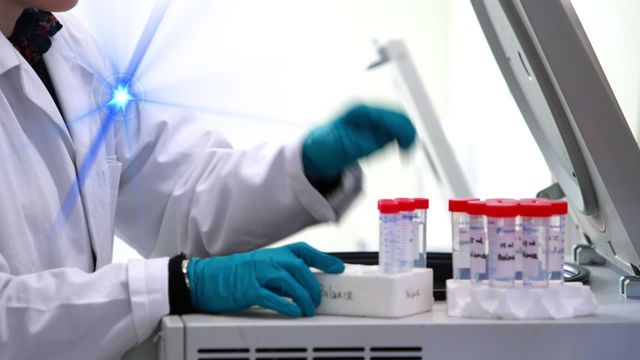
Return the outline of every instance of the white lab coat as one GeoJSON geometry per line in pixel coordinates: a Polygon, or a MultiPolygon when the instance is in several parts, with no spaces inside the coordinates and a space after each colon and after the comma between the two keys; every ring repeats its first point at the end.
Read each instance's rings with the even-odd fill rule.
{"type": "Polygon", "coordinates": [[[85,157],[101,121],[99,113],[75,120],[94,107],[94,83],[102,76],[111,75],[103,56],[92,39],[72,17],[60,16],[64,28],[53,37],[53,43],[45,58],[68,128],[46,89],[32,69],[4,37],[0,39],[0,359],[110,359],[119,357],[130,347],[148,337],[163,315],[169,312],[167,289],[167,257],[183,251],[192,256],[222,255],[264,246],[317,222],[337,220],[360,191],[361,173],[359,167],[346,171],[339,189],[326,199],[309,184],[302,171],[300,141],[284,146],[264,146],[249,150],[233,150],[223,136],[209,124],[169,107],[141,106],[136,117],[130,120],[131,132],[128,146],[120,121],[108,135],[64,228],[52,234],[51,227],[85,157]],[[143,255],[154,259],[111,264],[114,224],[117,233],[143,255]],[[92,257],[92,248],[96,256],[96,271],[92,257]]]}

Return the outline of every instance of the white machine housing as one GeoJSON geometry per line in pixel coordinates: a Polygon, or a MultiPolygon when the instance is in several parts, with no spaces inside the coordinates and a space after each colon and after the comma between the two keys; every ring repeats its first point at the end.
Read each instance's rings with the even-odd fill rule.
{"type": "Polygon", "coordinates": [[[179,360],[231,359],[238,360],[272,360],[276,359],[319,360],[337,359],[368,360],[475,359],[479,360],[512,359],[524,360],[563,359],[599,360],[609,358],[636,358],[638,353],[635,339],[640,327],[640,300],[628,300],[615,295],[615,280],[617,275],[607,267],[592,267],[592,288],[598,299],[599,307],[595,316],[556,320],[509,320],[453,318],[447,315],[445,303],[439,302],[434,303],[432,311],[398,319],[391,319],[333,316],[291,319],[265,311],[256,311],[227,315],[200,315],[168,316],[162,320],[160,332],[153,342],[148,341],[147,356],[140,350],[126,359],[148,359],[179,360]]]}

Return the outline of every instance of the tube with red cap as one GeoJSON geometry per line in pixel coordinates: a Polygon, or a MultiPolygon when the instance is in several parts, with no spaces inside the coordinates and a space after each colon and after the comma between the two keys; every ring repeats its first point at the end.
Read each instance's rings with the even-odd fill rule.
{"type": "MultiPolygon", "coordinates": [[[[522,253],[525,245],[522,234],[522,217],[519,215],[516,219],[516,280],[523,280],[523,262],[522,253]]],[[[538,198],[520,198],[517,203],[522,203],[537,202],[546,201],[546,199],[538,198]]]]}
{"type": "Polygon", "coordinates": [[[564,272],[563,270],[564,260],[566,216],[568,212],[568,205],[566,201],[550,201],[551,209],[551,214],[549,227],[548,246],[548,259],[549,283],[553,285],[559,285],[564,283],[564,272]]]}
{"type": "Polygon", "coordinates": [[[383,273],[388,274],[393,274],[398,272],[397,262],[395,261],[396,255],[396,247],[399,240],[397,228],[398,228],[399,216],[399,206],[397,201],[389,199],[382,199],[378,201],[379,219],[379,266],[383,273]]]}
{"type": "MultiPolygon", "coordinates": [[[[522,280],[523,272],[523,265],[522,252],[523,248],[522,241],[522,231],[521,216],[516,216],[515,235],[515,280],[522,280]]],[[[489,198],[484,201],[490,202],[507,203],[518,203],[522,201],[522,199],[518,200],[511,198],[489,198]]],[[[529,200],[528,198],[523,200],[529,200]]]]}
{"type": "Polygon", "coordinates": [[[452,237],[452,253],[453,275],[454,279],[470,280],[470,250],[469,227],[469,216],[466,211],[467,203],[471,201],[477,201],[480,199],[449,199],[449,210],[451,213],[452,237]]]}
{"type": "Polygon", "coordinates": [[[415,246],[418,240],[414,222],[414,212],[416,208],[415,200],[407,198],[398,198],[394,200],[398,203],[399,212],[398,227],[397,225],[399,241],[395,244],[395,259],[398,272],[407,272],[413,267],[415,246]]]}
{"type": "Polygon", "coordinates": [[[515,260],[516,256],[515,231],[516,218],[518,214],[518,202],[487,202],[485,212],[487,219],[487,237],[489,245],[488,267],[489,287],[513,287],[515,282],[515,260]]]}
{"type": "Polygon", "coordinates": [[[417,239],[414,244],[414,267],[425,268],[427,267],[427,212],[429,208],[429,199],[425,198],[414,198],[415,209],[414,214],[414,223],[415,239],[417,239]]]}
{"type": "Polygon", "coordinates": [[[546,287],[548,284],[548,261],[547,250],[549,221],[551,214],[552,207],[548,202],[540,201],[521,201],[518,206],[518,211],[521,218],[522,226],[522,267],[523,271],[522,275],[523,285],[529,287],[546,287]]]}
{"type": "Polygon", "coordinates": [[[487,280],[487,266],[486,262],[487,256],[487,248],[485,224],[485,217],[486,203],[482,201],[469,201],[466,206],[466,211],[469,217],[470,267],[470,281],[474,284],[481,284],[483,280],[487,280]]]}

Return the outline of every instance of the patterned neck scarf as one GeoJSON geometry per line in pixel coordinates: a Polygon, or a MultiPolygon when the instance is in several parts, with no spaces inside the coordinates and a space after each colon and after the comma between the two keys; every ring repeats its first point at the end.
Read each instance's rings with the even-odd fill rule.
{"type": "Polygon", "coordinates": [[[48,51],[51,46],[51,37],[63,27],[54,16],[49,12],[45,12],[34,8],[25,9],[16,23],[13,33],[8,39],[20,53],[32,66],[37,62],[41,60],[43,55],[48,51]]]}

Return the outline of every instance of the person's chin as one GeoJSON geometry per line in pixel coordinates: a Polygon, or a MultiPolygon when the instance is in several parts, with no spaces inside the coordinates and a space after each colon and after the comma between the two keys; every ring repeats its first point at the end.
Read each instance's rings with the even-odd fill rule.
{"type": "Polygon", "coordinates": [[[79,0],[40,0],[36,2],[37,4],[35,7],[42,10],[52,12],[64,12],[69,10],[76,6],[79,0]]]}

